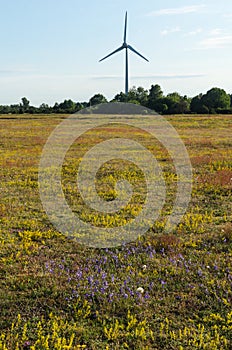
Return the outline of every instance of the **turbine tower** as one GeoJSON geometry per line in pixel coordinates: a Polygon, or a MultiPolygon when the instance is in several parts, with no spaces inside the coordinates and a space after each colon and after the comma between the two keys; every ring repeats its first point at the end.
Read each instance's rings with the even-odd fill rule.
{"type": "Polygon", "coordinates": [[[148,62],[149,62],[148,60],[131,46],[127,44],[126,40],[127,32],[127,13],[126,11],[125,17],[124,36],[123,40],[123,44],[118,48],[114,51],[109,54],[100,60],[98,61],[100,62],[104,60],[114,54],[124,49],[126,50],[125,61],[125,93],[127,96],[128,92],[128,49],[135,53],[148,62]]]}

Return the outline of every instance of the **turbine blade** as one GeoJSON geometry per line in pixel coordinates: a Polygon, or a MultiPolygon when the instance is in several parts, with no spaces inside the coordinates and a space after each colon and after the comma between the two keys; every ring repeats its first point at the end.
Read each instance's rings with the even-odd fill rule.
{"type": "Polygon", "coordinates": [[[127,29],[127,11],[125,15],[125,19],[124,34],[124,43],[126,43],[126,39],[127,29]]]}
{"type": "Polygon", "coordinates": [[[100,60],[98,61],[100,62],[104,60],[114,54],[124,49],[124,46],[122,46],[120,47],[106,56],[104,57],[100,60]]]}
{"type": "Polygon", "coordinates": [[[148,62],[150,61],[147,59],[132,47],[133,46],[128,45],[127,47],[132,51],[148,62]]]}

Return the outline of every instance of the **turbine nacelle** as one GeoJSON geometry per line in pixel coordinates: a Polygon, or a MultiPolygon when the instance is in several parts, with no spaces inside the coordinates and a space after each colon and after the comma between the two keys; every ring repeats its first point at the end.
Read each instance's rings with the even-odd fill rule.
{"type": "Polygon", "coordinates": [[[128,94],[128,58],[127,49],[131,50],[133,52],[148,62],[149,62],[147,58],[146,58],[141,54],[137,51],[131,46],[126,43],[127,27],[127,13],[126,11],[125,18],[124,35],[124,40],[122,45],[118,48],[100,60],[98,61],[100,62],[104,60],[114,54],[124,49],[126,49],[126,67],[125,84],[125,94],[128,94]]]}

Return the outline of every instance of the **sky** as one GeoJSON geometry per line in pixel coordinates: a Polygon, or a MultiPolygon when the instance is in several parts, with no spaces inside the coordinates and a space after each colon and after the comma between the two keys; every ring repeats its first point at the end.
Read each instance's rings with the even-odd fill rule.
{"type": "Polygon", "coordinates": [[[130,51],[129,58],[129,87],[141,86],[149,90],[152,84],[159,84],[165,94],[176,91],[183,95],[192,97],[200,93],[204,93],[214,86],[225,89],[227,93],[232,93],[232,2],[228,0],[189,0],[146,0],[142,1],[130,0],[107,1],[103,0],[94,1],[66,0],[0,0],[0,105],[19,103],[22,97],[27,97],[32,105],[37,106],[43,103],[51,105],[69,98],[77,102],[88,101],[95,93],[100,93],[110,100],[118,93],[124,90],[125,50],[118,53],[101,62],[99,60],[120,46],[123,41],[125,11],[128,11],[128,21],[127,42],[149,60],[149,63],[130,51]]]}

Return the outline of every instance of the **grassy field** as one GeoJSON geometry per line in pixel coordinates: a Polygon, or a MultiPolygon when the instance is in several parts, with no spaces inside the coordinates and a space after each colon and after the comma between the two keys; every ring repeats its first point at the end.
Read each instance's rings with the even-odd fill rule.
{"type": "MultiPolygon", "coordinates": [[[[170,212],[175,194],[176,178],[173,163],[166,150],[154,140],[138,133],[136,137],[155,154],[164,174],[167,188],[167,199],[161,215],[149,232],[132,243],[111,249],[94,249],[83,246],[56,231],[43,210],[39,195],[38,182],[38,167],[43,147],[50,133],[66,116],[1,115],[0,120],[0,323],[0,350],[28,349],[33,350],[83,349],[100,350],[133,349],[137,350],[164,349],[168,350],[197,349],[232,349],[232,218],[231,214],[232,184],[232,115],[219,116],[168,116],[167,120],[176,128],[188,150],[193,169],[193,183],[192,198],[187,211],[178,227],[171,234],[164,234],[165,219],[170,212]]],[[[105,226],[121,225],[139,212],[144,201],[141,184],[136,181],[144,178],[137,168],[130,169],[130,165],[103,167],[98,175],[96,187],[103,198],[110,201],[116,197],[113,177],[115,169],[119,172],[116,177],[129,179],[137,188],[132,201],[124,213],[120,213],[120,220],[115,216],[97,216],[85,206],[75,186],[75,176],[80,159],[93,144],[107,137],[103,129],[97,133],[88,132],[75,143],[68,153],[63,166],[63,187],[68,203],[84,220],[105,226]]],[[[116,130],[123,135],[124,129],[116,130]]]]}

